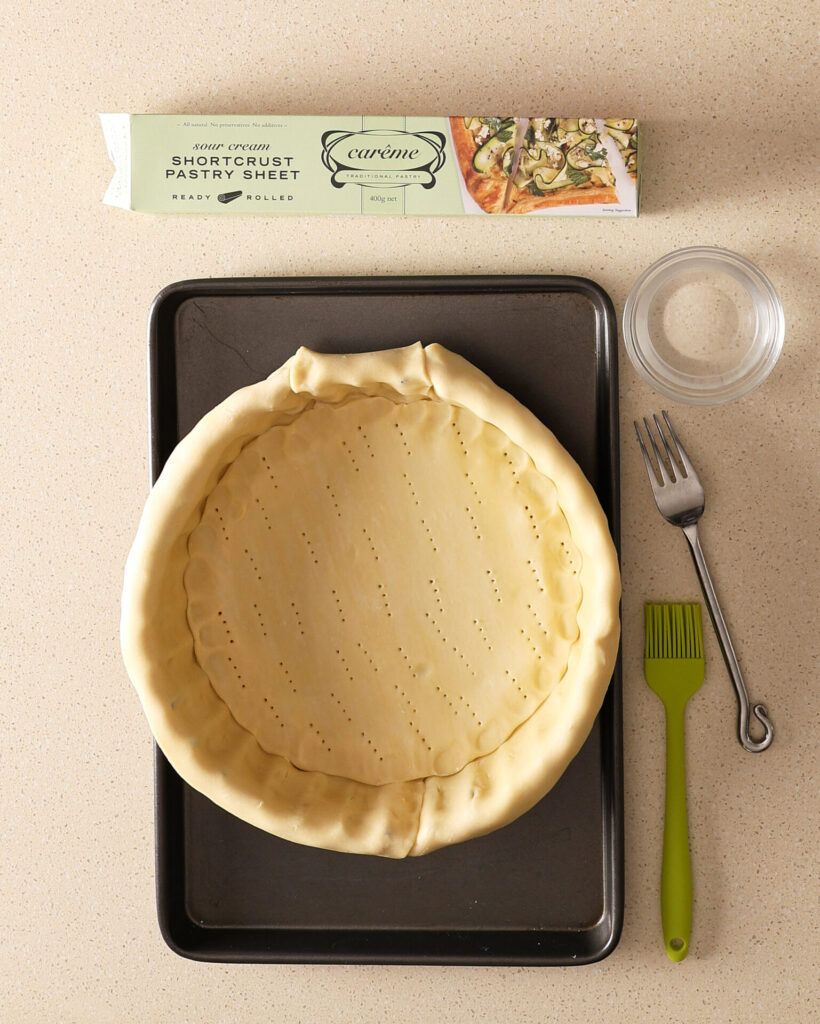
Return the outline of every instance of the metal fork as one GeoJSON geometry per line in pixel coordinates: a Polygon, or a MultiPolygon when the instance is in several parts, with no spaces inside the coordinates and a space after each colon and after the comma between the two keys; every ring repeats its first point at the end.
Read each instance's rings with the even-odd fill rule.
{"type": "Polygon", "coordinates": [[[669,441],[656,414],[652,417],[659,441],[665,455],[664,459],[649,422],[643,418],[645,430],[657,463],[652,460],[642,437],[638,421],[633,421],[657,506],[662,515],[670,524],[681,528],[689,544],[700,583],[730,676],[736,691],[739,707],[739,740],[744,749],[755,754],[769,748],[773,738],[774,730],[764,704],[756,704],[751,710],[765,731],[762,739],[754,740],[750,734],[750,703],[733,645],[712,584],[698,536],[697,522],[703,514],[705,505],[704,491],[695,470],[673,428],[666,411],[662,412],[669,437],[669,441]]]}

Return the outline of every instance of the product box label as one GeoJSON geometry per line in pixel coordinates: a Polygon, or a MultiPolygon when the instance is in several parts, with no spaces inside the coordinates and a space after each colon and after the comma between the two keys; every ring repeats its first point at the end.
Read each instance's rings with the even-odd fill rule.
{"type": "Polygon", "coordinates": [[[370,117],[102,114],[101,121],[115,172],[104,202],[125,209],[151,213],[250,214],[428,215],[499,214],[637,216],[640,186],[639,124],[633,119],[476,117],[370,117]]]}

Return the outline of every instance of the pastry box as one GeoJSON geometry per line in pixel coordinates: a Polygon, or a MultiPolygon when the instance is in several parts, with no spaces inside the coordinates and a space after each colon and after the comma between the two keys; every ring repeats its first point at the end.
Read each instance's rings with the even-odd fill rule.
{"type": "Polygon", "coordinates": [[[447,215],[490,214],[638,216],[640,192],[641,154],[639,123],[635,118],[472,116],[439,117],[166,115],[102,114],[102,126],[115,173],[105,195],[105,203],[129,210],[152,213],[244,214],[447,215]]]}

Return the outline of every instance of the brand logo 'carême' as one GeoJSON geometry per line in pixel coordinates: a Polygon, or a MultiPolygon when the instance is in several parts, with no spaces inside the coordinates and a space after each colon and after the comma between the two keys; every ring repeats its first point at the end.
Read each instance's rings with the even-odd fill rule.
{"type": "Polygon", "coordinates": [[[404,187],[415,183],[428,190],[435,185],[435,174],[443,166],[445,159],[445,136],[438,132],[411,132],[395,129],[374,129],[356,132],[342,131],[328,131],[322,134],[322,161],[331,173],[331,182],[337,189],[349,184],[382,189],[404,187]]]}

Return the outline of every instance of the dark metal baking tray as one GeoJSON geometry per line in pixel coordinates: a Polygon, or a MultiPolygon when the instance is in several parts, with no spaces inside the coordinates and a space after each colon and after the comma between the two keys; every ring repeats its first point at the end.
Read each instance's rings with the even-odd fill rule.
{"type": "MultiPolygon", "coordinates": [[[[165,941],[180,955],[207,961],[522,965],[563,965],[596,962],[610,953],[619,940],[623,914],[623,844],[621,682],[620,663],[589,739],[553,790],[531,812],[496,833],[421,857],[398,861],[310,849],[280,840],[229,815],[183,783],[157,749],[156,753],[157,912],[165,941]]],[[[173,447],[211,407],[238,388],[266,377],[301,345],[322,351],[371,350],[434,340],[464,355],[537,414],[574,456],[598,493],[617,543],[619,534],[619,490],[616,326],[610,299],[595,283],[575,276],[331,278],[203,280],[179,282],[161,291],[151,308],[149,333],[152,472],[155,480],[173,447]]]]}

